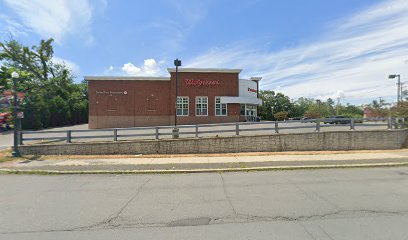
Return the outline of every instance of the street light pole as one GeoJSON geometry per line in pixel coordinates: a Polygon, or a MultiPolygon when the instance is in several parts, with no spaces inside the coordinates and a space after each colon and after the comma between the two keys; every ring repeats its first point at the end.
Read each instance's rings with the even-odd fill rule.
{"type": "Polygon", "coordinates": [[[13,111],[14,129],[14,133],[12,157],[20,157],[21,155],[18,149],[18,129],[19,131],[18,124],[17,114],[18,108],[18,103],[17,88],[16,84],[19,77],[19,74],[16,72],[14,72],[10,75],[12,76],[13,84],[13,111]]]}
{"type": "Polygon", "coordinates": [[[176,68],[176,84],[175,89],[176,87],[175,96],[175,116],[173,134],[173,138],[178,138],[179,134],[178,131],[179,133],[177,126],[177,108],[178,90],[178,67],[181,66],[181,60],[179,60],[178,58],[174,60],[174,64],[176,68]]]}
{"type": "Polygon", "coordinates": [[[402,88],[400,79],[400,75],[398,74],[391,74],[390,76],[389,74],[389,79],[393,79],[397,77],[398,78],[397,83],[397,107],[401,106],[400,105],[400,103],[402,99],[402,88]]]}

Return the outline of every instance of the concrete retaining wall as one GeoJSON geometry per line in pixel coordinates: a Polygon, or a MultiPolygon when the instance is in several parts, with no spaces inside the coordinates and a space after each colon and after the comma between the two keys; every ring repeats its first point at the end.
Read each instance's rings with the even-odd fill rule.
{"type": "Polygon", "coordinates": [[[376,130],[374,131],[346,131],[330,132],[268,135],[221,137],[180,139],[145,140],[122,142],[83,143],[36,145],[27,145],[20,148],[22,154],[29,155],[97,155],[120,154],[177,154],[200,153],[223,153],[246,152],[300,151],[339,150],[366,150],[399,149],[406,141],[408,134],[408,130],[376,130]]]}

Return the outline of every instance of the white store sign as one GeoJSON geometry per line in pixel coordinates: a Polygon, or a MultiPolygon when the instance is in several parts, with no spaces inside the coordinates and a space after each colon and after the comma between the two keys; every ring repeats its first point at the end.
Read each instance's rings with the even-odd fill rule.
{"type": "Polygon", "coordinates": [[[257,86],[256,82],[248,80],[239,80],[239,96],[242,97],[250,97],[257,98],[257,86]]]}

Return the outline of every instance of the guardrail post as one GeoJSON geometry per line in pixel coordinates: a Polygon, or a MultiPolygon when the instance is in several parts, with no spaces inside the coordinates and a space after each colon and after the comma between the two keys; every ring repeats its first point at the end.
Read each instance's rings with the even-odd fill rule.
{"type": "Polygon", "coordinates": [[[316,132],[320,132],[320,119],[316,119],[316,132]]]}
{"type": "Polygon", "coordinates": [[[392,129],[392,121],[391,117],[388,117],[387,120],[387,129],[392,129]]]}
{"type": "Polygon", "coordinates": [[[279,133],[279,130],[278,121],[275,121],[275,133],[279,133]]]}
{"type": "Polygon", "coordinates": [[[394,118],[394,128],[397,129],[398,129],[398,118],[396,118],[398,117],[394,118]]]}
{"type": "Polygon", "coordinates": [[[67,132],[66,139],[66,143],[71,143],[71,130],[68,130],[67,132]]]}
{"type": "Polygon", "coordinates": [[[199,133],[198,130],[199,129],[198,125],[195,125],[195,137],[198,137],[199,133]]]}
{"type": "Polygon", "coordinates": [[[355,130],[355,123],[354,125],[355,121],[354,123],[354,118],[351,118],[350,121],[350,130],[355,130]]]}
{"type": "Polygon", "coordinates": [[[158,140],[159,138],[159,129],[157,126],[155,129],[155,139],[158,140]]]}
{"type": "Polygon", "coordinates": [[[239,135],[239,123],[236,123],[236,135],[239,135]]]}
{"type": "Polygon", "coordinates": [[[118,141],[118,133],[117,135],[118,130],[116,129],[114,129],[113,132],[113,139],[115,142],[118,141]]]}
{"type": "Polygon", "coordinates": [[[19,145],[23,145],[23,132],[21,131],[19,131],[19,145]]]}

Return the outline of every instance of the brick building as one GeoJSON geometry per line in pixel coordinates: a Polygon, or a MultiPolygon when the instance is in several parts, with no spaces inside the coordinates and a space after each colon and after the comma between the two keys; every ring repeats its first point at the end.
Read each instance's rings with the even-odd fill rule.
{"type": "MultiPolygon", "coordinates": [[[[173,125],[175,121],[176,72],[174,68],[169,68],[170,77],[131,77],[103,76],[87,76],[89,99],[89,128],[93,129],[98,128],[173,125]]],[[[261,77],[256,77],[248,79],[239,79],[240,69],[219,69],[197,68],[178,68],[178,77],[177,118],[177,125],[192,124],[234,122],[252,120],[257,116],[257,108],[262,102],[258,97],[258,88],[261,77]]]]}

